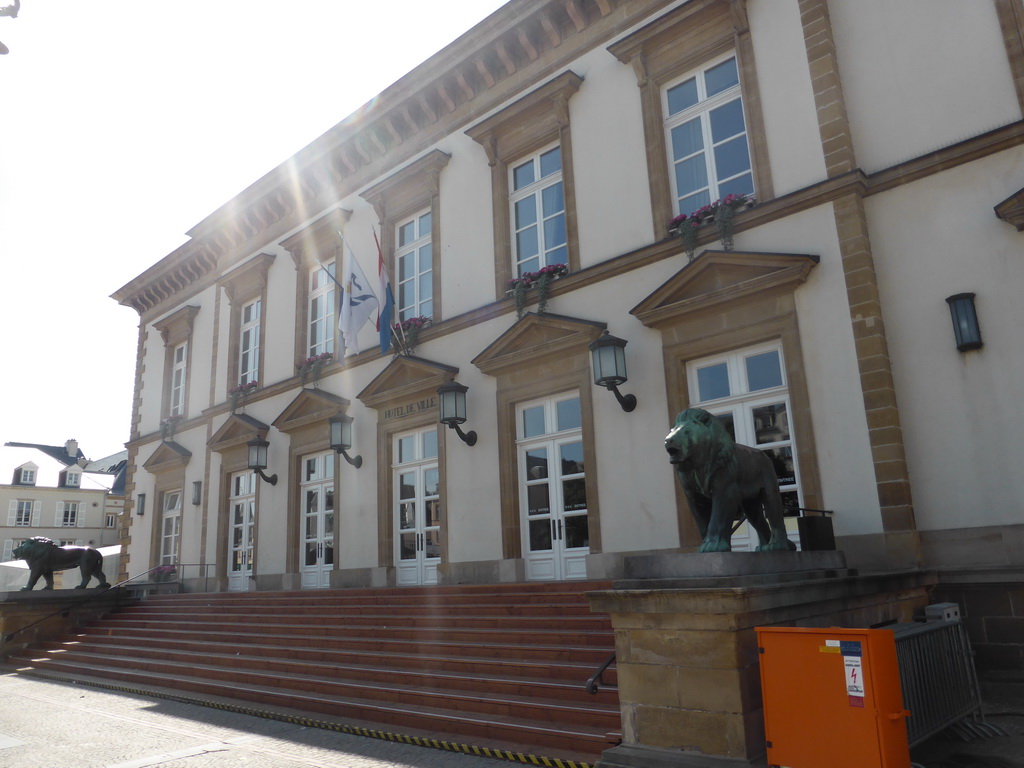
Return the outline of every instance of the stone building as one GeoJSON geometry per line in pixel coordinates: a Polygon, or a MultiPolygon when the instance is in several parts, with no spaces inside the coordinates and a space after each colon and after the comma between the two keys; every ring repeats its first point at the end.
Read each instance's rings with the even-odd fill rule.
{"type": "MultiPolygon", "coordinates": [[[[616,577],[629,553],[693,551],[699,540],[662,443],[676,412],[697,405],[726,419],[738,439],[772,455],[792,517],[830,512],[838,548],[861,571],[930,569],[944,594],[965,603],[982,657],[996,665],[1024,665],[1012,628],[1024,618],[1007,596],[1024,574],[1024,489],[1012,480],[1024,461],[1021,408],[1024,246],[1024,14],[1020,0],[513,0],[192,228],[187,242],[113,294],[141,315],[124,534],[127,575],[172,561],[214,589],[249,590],[616,577]],[[406,346],[381,353],[374,310],[352,338],[337,329],[370,288],[379,299],[378,237],[406,346]],[[625,342],[622,392],[637,398],[632,411],[594,382],[590,346],[606,332],[625,342]],[[476,432],[475,445],[439,423],[439,389],[465,389],[464,429],[476,432]],[[674,217],[729,199],[703,215],[690,246],[668,228],[674,217]],[[509,282],[546,268],[551,280],[542,302],[536,281],[515,290],[509,282]],[[331,446],[330,419],[352,430],[344,457],[331,446]],[[249,443],[267,443],[264,476],[250,470],[249,443]],[[342,305],[340,284],[356,286],[342,305]]],[[[751,547],[742,527],[733,548],[751,547]]]]}

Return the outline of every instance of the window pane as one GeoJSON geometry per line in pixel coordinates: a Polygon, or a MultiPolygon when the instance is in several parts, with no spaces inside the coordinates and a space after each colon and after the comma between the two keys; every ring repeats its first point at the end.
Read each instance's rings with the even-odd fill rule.
{"type": "Polygon", "coordinates": [[[527,477],[530,481],[548,478],[547,450],[542,448],[529,451],[526,454],[526,461],[527,477]]]}
{"type": "Polygon", "coordinates": [[[546,515],[550,513],[549,486],[545,483],[530,486],[527,488],[528,500],[528,514],[532,516],[535,515],[546,515]]]}
{"type": "Polygon", "coordinates": [[[416,459],[415,452],[415,439],[412,435],[401,438],[398,442],[398,463],[405,463],[416,459]]]}
{"type": "Polygon", "coordinates": [[[398,243],[399,247],[405,246],[416,239],[415,226],[415,222],[409,222],[399,227],[399,232],[398,243]]]}
{"type": "Polygon", "coordinates": [[[718,364],[698,369],[697,373],[699,402],[703,402],[729,396],[731,392],[729,381],[727,364],[723,362],[718,364]]]}
{"type": "Polygon", "coordinates": [[[771,461],[780,486],[792,485],[796,483],[793,455],[790,447],[784,446],[770,449],[764,451],[771,461]]]}
{"type": "Polygon", "coordinates": [[[437,468],[431,468],[424,471],[424,494],[428,496],[437,496],[439,487],[439,472],[437,468]]]}
{"type": "Polygon", "coordinates": [[[710,116],[712,139],[716,144],[728,138],[745,132],[745,128],[741,100],[737,99],[710,111],[710,116]]]}
{"type": "Polygon", "coordinates": [[[709,69],[705,74],[705,81],[707,96],[711,97],[739,83],[735,57],[724,62],[709,69]]]}
{"type": "Polygon", "coordinates": [[[719,196],[724,197],[730,194],[734,194],[738,195],[745,194],[752,195],[754,191],[751,173],[749,172],[723,183],[719,182],[719,196]]]}
{"type": "Polygon", "coordinates": [[[426,515],[425,526],[436,526],[440,525],[440,520],[441,508],[439,500],[436,499],[426,502],[426,515]]]}
{"type": "Polygon", "coordinates": [[[546,265],[561,264],[567,264],[567,247],[561,246],[547,253],[545,259],[546,265]]]}
{"type": "MultiPolygon", "coordinates": [[[[681,198],[699,190],[707,189],[708,183],[707,170],[705,156],[701,154],[681,162],[675,165],[677,195],[681,198]]],[[[687,214],[696,209],[690,209],[687,214]]]]}
{"type": "Polygon", "coordinates": [[[438,532],[434,531],[427,531],[424,535],[424,553],[427,558],[438,558],[441,556],[440,537],[438,532]]]}
{"type": "Polygon", "coordinates": [[[728,412],[721,414],[716,414],[716,418],[720,421],[734,442],[736,438],[734,416],[732,412],[728,412]]]}
{"type": "Polygon", "coordinates": [[[564,200],[562,183],[558,182],[542,190],[542,211],[545,218],[549,217],[564,211],[564,200]]]}
{"type": "Polygon", "coordinates": [[[432,269],[432,244],[427,244],[419,249],[418,262],[418,268],[421,273],[427,272],[432,269]]]}
{"type": "Polygon", "coordinates": [[[421,302],[427,299],[429,299],[432,293],[432,275],[429,273],[425,273],[420,276],[418,282],[420,296],[421,302]]]}
{"type": "Polygon", "coordinates": [[[540,156],[540,177],[544,178],[561,170],[561,158],[560,147],[556,147],[540,156]]]}
{"type": "Polygon", "coordinates": [[[578,514],[568,516],[564,518],[564,523],[565,529],[564,533],[565,547],[570,548],[589,547],[588,518],[586,514],[578,514]]]}
{"type": "Polygon", "coordinates": [[[415,545],[416,537],[416,533],[403,533],[400,537],[400,560],[411,560],[416,559],[416,549],[415,545]]]}
{"type": "Polygon", "coordinates": [[[698,100],[696,77],[690,79],[667,90],[668,106],[669,115],[673,115],[696,104],[698,100]]]}
{"type": "Polygon", "coordinates": [[[741,136],[716,147],[714,151],[716,167],[719,178],[727,178],[746,171],[750,170],[750,160],[745,136],[741,136]]]}
{"type": "Polygon", "coordinates": [[[579,398],[570,398],[570,399],[559,401],[556,407],[556,412],[557,430],[560,431],[577,428],[581,427],[581,414],[579,398]]]}
{"type": "Polygon", "coordinates": [[[536,272],[540,267],[540,260],[538,256],[534,256],[522,262],[518,266],[518,276],[521,276],[528,272],[536,272]]]}
{"type": "Polygon", "coordinates": [[[563,445],[560,447],[561,461],[561,472],[563,476],[584,473],[584,464],[583,447],[581,442],[576,442],[563,445]]]}
{"type": "Polygon", "coordinates": [[[757,445],[785,441],[790,439],[790,432],[786,403],[777,403],[754,408],[752,412],[757,445]]]}
{"type": "Polygon", "coordinates": [[[708,189],[704,189],[696,193],[689,195],[680,199],[677,212],[689,214],[710,203],[710,197],[708,189]]]}
{"type": "Polygon", "coordinates": [[[516,234],[516,241],[517,257],[520,262],[538,255],[538,231],[536,227],[531,227],[516,234]]]}
{"type": "Polygon", "coordinates": [[[529,185],[535,181],[535,174],[533,162],[532,160],[517,167],[513,171],[513,189],[517,190],[529,185]]]}
{"type": "Polygon", "coordinates": [[[563,481],[563,502],[565,511],[582,510],[587,509],[586,493],[585,482],[583,478],[574,479],[563,481]]]}
{"type": "Polygon", "coordinates": [[[407,530],[415,527],[415,502],[404,502],[400,506],[399,526],[401,530],[407,530]]]}
{"type": "Polygon", "coordinates": [[[755,391],[783,385],[783,381],[778,350],[767,352],[745,358],[748,386],[749,391],[755,391]]]}
{"type": "Polygon", "coordinates": [[[566,236],[565,219],[564,215],[559,215],[555,217],[547,220],[544,224],[544,239],[546,250],[550,250],[566,243],[566,236]]]}
{"type": "Polygon", "coordinates": [[[545,434],[544,406],[536,406],[522,410],[522,415],[523,425],[522,436],[526,438],[545,434]]]}
{"type": "Polygon", "coordinates": [[[432,233],[432,213],[428,212],[419,218],[419,237],[424,237],[432,233]]]}
{"type": "Polygon", "coordinates": [[[672,156],[675,161],[689,156],[703,149],[704,144],[700,118],[696,118],[687,122],[675,127],[671,130],[672,156]]]}
{"type": "Polygon", "coordinates": [[[434,430],[429,430],[423,433],[423,458],[435,458],[438,454],[438,439],[436,429],[434,430]]]}
{"type": "Polygon", "coordinates": [[[399,499],[415,499],[415,473],[411,473],[400,474],[399,489],[399,499]]]}
{"type": "Polygon", "coordinates": [[[400,256],[399,260],[399,279],[403,281],[413,278],[415,276],[416,266],[414,254],[411,253],[400,256]]]}
{"type": "Polygon", "coordinates": [[[551,523],[549,519],[546,518],[542,519],[529,521],[529,529],[530,551],[546,551],[551,549],[551,523]]]}
{"type": "Polygon", "coordinates": [[[516,229],[521,229],[525,227],[536,223],[537,219],[536,201],[534,196],[530,196],[516,202],[514,207],[515,217],[515,225],[516,229]]]}

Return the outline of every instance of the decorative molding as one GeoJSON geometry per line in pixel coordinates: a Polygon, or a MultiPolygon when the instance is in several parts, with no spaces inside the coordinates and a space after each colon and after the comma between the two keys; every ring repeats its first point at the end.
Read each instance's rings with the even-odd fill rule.
{"type": "Polygon", "coordinates": [[[400,355],[396,357],[355,397],[369,408],[380,410],[399,402],[428,395],[434,395],[441,384],[454,379],[460,369],[455,367],[417,357],[400,355]]]}
{"type": "Polygon", "coordinates": [[[165,441],[160,443],[151,456],[142,464],[143,468],[154,475],[182,469],[187,466],[192,456],[191,452],[179,444],[173,441],[165,441]]]}
{"type": "Polygon", "coordinates": [[[302,389],[271,424],[282,433],[291,433],[313,425],[322,424],[325,434],[327,429],[327,419],[333,416],[345,413],[350,404],[348,399],[315,389],[302,389]]]}
{"type": "Polygon", "coordinates": [[[1014,226],[1019,231],[1024,231],[1024,189],[1021,189],[994,207],[995,213],[998,218],[1014,226]]]}
{"type": "Polygon", "coordinates": [[[545,361],[584,349],[606,329],[606,323],[585,320],[547,313],[540,315],[531,312],[526,314],[473,359],[472,363],[487,375],[495,376],[526,367],[542,365],[545,361]]]}
{"type": "Polygon", "coordinates": [[[270,426],[255,418],[244,414],[230,414],[222,426],[214,432],[207,442],[208,447],[211,451],[221,453],[229,449],[237,447],[260,435],[264,435],[269,432],[270,426]]]}

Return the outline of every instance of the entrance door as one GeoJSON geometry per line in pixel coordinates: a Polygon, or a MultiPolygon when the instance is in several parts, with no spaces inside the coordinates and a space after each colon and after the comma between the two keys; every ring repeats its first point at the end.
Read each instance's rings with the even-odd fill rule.
{"type": "Polygon", "coordinates": [[[397,436],[395,440],[394,484],[396,545],[395,558],[398,586],[437,584],[437,567],[441,560],[441,502],[439,482],[437,429],[430,428],[397,436]]]}
{"type": "Polygon", "coordinates": [[[521,519],[527,578],[532,580],[586,579],[586,556],[589,552],[589,535],[580,403],[577,394],[569,394],[521,405],[517,410],[518,455],[521,519]]]}
{"type": "Polygon", "coordinates": [[[229,591],[248,591],[255,564],[255,475],[250,470],[233,474],[231,478],[229,505],[230,525],[228,541],[228,583],[229,591]]]}
{"type": "Polygon", "coordinates": [[[301,583],[302,589],[330,587],[330,575],[334,562],[334,483],[336,456],[333,452],[303,457],[301,495],[302,513],[300,539],[302,548],[301,583]]]}

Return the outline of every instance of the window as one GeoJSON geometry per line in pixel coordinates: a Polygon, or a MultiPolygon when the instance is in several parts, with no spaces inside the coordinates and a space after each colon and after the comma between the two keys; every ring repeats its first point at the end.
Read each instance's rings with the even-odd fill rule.
{"type": "Polygon", "coordinates": [[[175,565],[178,561],[181,523],[182,495],[180,490],[164,492],[162,509],[161,526],[160,565],[175,565]]]}
{"type": "Polygon", "coordinates": [[[117,514],[107,514],[105,518],[105,527],[111,529],[116,527],[117,514]]]}
{"type": "Polygon", "coordinates": [[[716,0],[689,0],[609,46],[608,51],[633,70],[640,91],[654,234],[664,237],[668,220],[732,193],[755,193],[762,202],[774,197],[752,40],[744,3],[723,3],[716,0]]]}
{"type": "Polygon", "coordinates": [[[241,311],[241,321],[239,341],[239,376],[238,383],[242,385],[257,381],[259,370],[260,340],[261,299],[257,299],[244,305],[241,311]]]}
{"type": "Polygon", "coordinates": [[[81,477],[81,472],[68,471],[65,476],[64,485],[67,487],[80,487],[81,477]]]}
{"type": "Polygon", "coordinates": [[[433,317],[433,270],[432,211],[423,211],[396,225],[397,298],[398,308],[397,319],[402,320],[422,316],[433,317]]]}
{"type": "Polygon", "coordinates": [[[183,416],[185,408],[185,398],[188,344],[185,342],[174,347],[172,351],[171,386],[169,416],[183,416]]]}
{"type": "Polygon", "coordinates": [[[21,468],[20,471],[19,484],[26,485],[35,485],[36,475],[36,469],[21,468]]]}
{"type": "Polygon", "coordinates": [[[334,353],[334,341],[336,294],[336,262],[317,265],[310,273],[309,282],[308,319],[309,317],[307,344],[308,357],[334,353]]]}
{"type": "Polygon", "coordinates": [[[165,346],[163,412],[164,417],[185,417],[187,409],[188,379],[188,370],[191,346],[190,342],[195,318],[199,310],[199,306],[186,306],[154,324],[154,328],[160,332],[165,346]]]}
{"type": "Polygon", "coordinates": [[[702,206],[731,194],[753,194],[754,188],[736,57],[730,57],[703,68],[664,90],[667,141],[671,179],[677,213],[690,213],[702,206]]]}
{"type": "Polygon", "coordinates": [[[432,427],[396,436],[394,446],[394,491],[397,549],[395,561],[398,585],[437,584],[437,565],[441,558],[441,502],[437,427],[432,427]]]}
{"type": "Polygon", "coordinates": [[[516,277],[553,264],[568,264],[568,253],[566,231],[565,202],[562,178],[561,147],[553,146],[515,165],[510,170],[510,202],[513,232],[513,247],[516,277]]]}
{"type": "Polygon", "coordinates": [[[573,71],[566,71],[522,97],[515,103],[467,130],[467,134],[484,148],[492,169],[492,199],[496,293],[499,298],[504,296],[510,279],[550,264],[565,263],[572,272],[579,269],[569,102],[584,80],[573,71]]]}
{"type": "Polygon", "coordinates": [[[70,502],[58,502],[57,505],[55,525],[58,527],[77,527],[81,522],[79,518],[80,505],[79,502],[72,501],[70,502]]]}
{"type": "Polygon", "coordinates": [[[2,558],[1,562],[10,562],[13,556],[13,550],[25,543],[26,539],[7,539],[4,543],[2,558]]]}
{"type": "Polygon", "coordinates": [[[769,457],[774,467],[788,516],[798,516],[802,503],[794,435],[790,419],[791,407],[780,343],[757,346],[693,361],[687,365],[688,386],[694,406],[702,408],[717,416],[737,443],[758,448],[769,457]]]}
{"type": "Polygon", "coordinates": [[[37,501],[36,502],[24,500],[12,500],[10,504],[8,522],[8,526],[27,527],[34,525],[38,525],[38,513],[41,507],[41,503],[37,501]]]}

